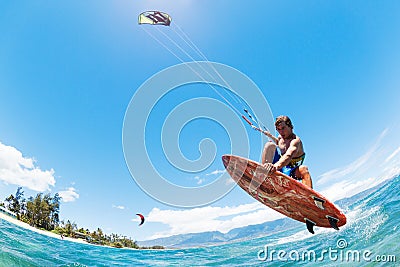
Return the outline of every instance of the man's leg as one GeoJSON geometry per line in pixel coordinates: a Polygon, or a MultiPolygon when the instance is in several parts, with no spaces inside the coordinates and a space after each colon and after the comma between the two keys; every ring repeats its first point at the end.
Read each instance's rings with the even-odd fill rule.
{"type": "Polygon", "coordinates": [[[296,176],[302,178],[302,183],[307,186],[311,188],[311,189],[313,188],[312,183],[311,175],[310,174],[307,166],[303,165],[301,165],[296,171],[296,176]]]}
{"type": "Polygon", "coordinates": [[[276,145],[271,141],[270,141],[265,144],[262,154],[262,159],[261,164],[268,163],[272,163],[274,158],[276,149],[276,145]]]}

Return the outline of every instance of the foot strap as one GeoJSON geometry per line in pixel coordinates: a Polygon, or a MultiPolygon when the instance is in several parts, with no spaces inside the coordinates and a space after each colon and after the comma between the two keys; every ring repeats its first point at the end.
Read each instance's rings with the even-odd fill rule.
{"type": "Polygon", "coordinates": [[[316,206],[322,210],[325,210],[324,206],[323,206],[325,202],[326,201],[322,199],[315,196],[312,196],[313,199],[316,206]]]}

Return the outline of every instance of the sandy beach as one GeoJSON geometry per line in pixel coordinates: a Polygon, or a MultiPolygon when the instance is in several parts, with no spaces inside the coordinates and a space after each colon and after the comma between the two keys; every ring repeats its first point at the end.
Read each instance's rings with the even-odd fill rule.
{"type": "MultiPolygon", "coordinates": [[[[11,217],[4,214],[0,212],[0,219],[2,219],[21,227],[49,237],[60,239],[72,242],[80,243],[85,244],[89,244],[88,242],[85,241],[81,239],[77,239],[68,237],[65,237],[61,238],[61,236],[57,234],[51,232],[38,229],[27,224],[23,222],[11,217]]],[[[94,244],[90,244],[91,245],[93,245],[94,244]]]]}
{"type": "MultiPolygon", "coordinates": [[[[47,231],[41,230],[31,226],[30,225],[11,217],[4,214],[0,212],[0,219],[2,219],[21,227],[25,229],[27,229],[46,236],[58,239],[78,243],[85,244],[93,246],[97,246],[113,248],[115,247],[113,247],[105,245],[101,245],[89,243],[82,239],[79,239],[67,237],[61,237],[60,235],[47,231]]],[[[129,248],[125,247],[123,248],[119,248],[117,249],[122,249],[137,250],[134,248],[129,248]]]]}

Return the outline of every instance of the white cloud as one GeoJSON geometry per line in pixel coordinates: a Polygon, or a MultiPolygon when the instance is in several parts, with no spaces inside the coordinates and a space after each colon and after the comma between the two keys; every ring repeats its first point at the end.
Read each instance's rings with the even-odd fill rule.
{"type": "Polygon", "coordinates": [[[197,182],[198,185],[200,185],[204,183],[205,181],[205,179],[198,176],[194,177],[194,178],[197,182]]]}
{"type": "Polygon", "coordinates": [[[270,209],[258,202],[254,202],[254,203],[241,205],[233,207],[211,207],[211,206],[186,210],[161,210],[157,208],[153,208],[146,218],[146,222],[156,222],[165,224],[169,226],[169,230],[162,232],[155,233],[150,239],[180,234],[205,232],[208,231],[218,231],[225,233],[235,228],[251,225],[263,223],[267,221],[271,221],[284,217],[279,213],[271,209],[270,209]]]}
{"type": "Polygon", "coordinates": [[[379,184],[382,181],[378,181],[375,177],[370,177],[370,178],[360,181],[354,182],[350,180],[342,181],[339,182],[320,192],[323,195],[333,202],[337,200],[345,198],[350,197],[370,188],[371,188],[379,184]]]}
{"type": "Polygon", "coordinates": [[[225,181],[225,185],[228,185],[229,186],[233,184],[237,184],[236,183],[231,177],[227,178],[225,181]]]}
{"type": "MultiPolygon", "coordinates": [[[[139,222],[141,222],[141,218],[136,214],[136,215],[137,216],[130,220],[133,222],[141,223],[139,222]]],[[[145,217],[146,222],[147,220],[146,215],[145,217]]]]}
{"type": "Polygon", "coordinates": [[[29,189],[40,192],[50,190],[50,186],[55,186],[54,170],[41,170],[39,167],[35,166],[35,160],[32,158],[28,158],[24,157],[20,151],[13,147],[4,145],[0,141],[0,180],[8,184],[12,184],[28,188],[29,189]]]}
{"type": "Polygon", "coordinates": [[[71,187],[70,187],[64,191],[60,191],[58,192],[60,197],[61,197],[63,202],[72,202],[79,198],[79,194],[77,193],[75,188],[71,187]]]}
{"type": "Polygon", "coordinates": [[[360,174],[364,175],[371,167],[382,161],[378,156],[382,151],[382,143],[383,139],[387,134],[389,130],[385,129],[380,135],[375,143],[367,152],[351,163],[349,165],[331,170],[321,175],[317,180],[316,185],[322,185],[327,184],[331,182],[345,179],[356,174],[360,175],[360,174]]]}
{"type": "Polygon", "coordinates": [[[391,161],[394,157],[400,153],[400,147],[398,147],[390,156],[386,158],[384,162],[386,163],[387,162],[391,161]]]}
{"type": "Polygon", "coordinates": [[[226,170],[216,170],[210,173],[206,174],[207,176],[214,175],[222,174],[226,172],[226,170]]]}
{"type": "Polygon", "coordinates": [[[112,207],[118,209],[123,210],[126,208],[124,206],[120,205],[112,205],[112,207]]]}
{"type": "MultiPolygon", "coordinates": [[[[200,176],[195,176],[194,179],[196,180],[196,184],[199,185],[200,185],[204,184],[207,180],[207,179],[200,176]]],[[[205,174],[205,176],[214,176],[218,175],[223,174],[227,171],[225,170],[216,170],[210,173],[205,174]]]]}
{"type": "Polygon", "coordinates": [[[357,159],[355,161],[344,167],[331,170],[321,175],[317,182],[318,186],[319,185],[325,184],[334,180],[337,180],[350,174],[352,174],[358,170],[363,169],[363,167],[368,165],[368,163],[371,158],[375,153],[377,148],[377,144],[368,151],[363,155],[357,159]]]}
{"type": "MultiPolygon", "coordinates": [[[[326,186],[319,191],[330,200],[333,201],[352,196],[358,193],[373,187],[384,181],[397,175],[400,173],[400,159],[396,156],[400,155],[400,147],[397,147],[393,152],[393,146],[391,142],[385,144],[383,138],[388,134],[389,130],[385,129],[380,135],[374,145],[363,155],[347,166],[329,171],[325,173],[317,180],[316,185],[323,186],[326,186]]],[[[385,138],[388,140],[393,140],[390,138],[385,138]]]]}

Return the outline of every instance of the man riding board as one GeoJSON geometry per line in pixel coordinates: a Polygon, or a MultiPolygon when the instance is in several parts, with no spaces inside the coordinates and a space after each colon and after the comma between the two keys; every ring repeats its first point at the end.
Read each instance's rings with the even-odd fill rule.
{"type": "Polygon", "coordinates": [[[267,142],[264,147],[262,155],[262,164],[270,172],[280,171],[293,178],[300,181],[305,185],[312,188],[312,180],[307,166],[301,164],[304,162],[305,155],[301,139],[293,133],[293,126],[289,116],[280,116],[276,118],[275,127],[279,134],[278,138],[274,136],[269,132],[264,130],[263,133],[269,137],[272,141],[267,142]],[[277,147],[280,151],[279,154],[277,147]]]}

